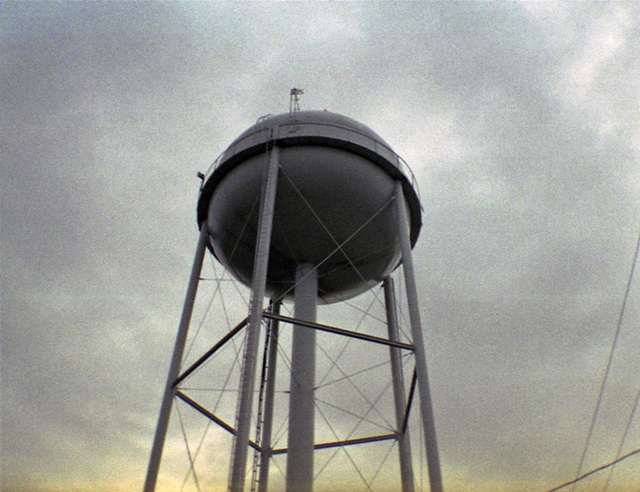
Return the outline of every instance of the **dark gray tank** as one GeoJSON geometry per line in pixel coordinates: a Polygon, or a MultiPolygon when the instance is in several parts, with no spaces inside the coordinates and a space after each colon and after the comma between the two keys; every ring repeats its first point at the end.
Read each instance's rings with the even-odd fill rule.
{"type": "Polygon", "coordinates": [[[198,203],[198,224],[206,221],[210,235],[209,248],[221,264],[237,279],[250,287],[252,276],[262,181],[270,150],[275,144],[280,149],[280,164],[266,290],[273,298],[292,288],[297,265],[304,263],[315,265],[318,271],[319,302],[329,303],[348,299],[373,287],[398,266],[400,259],[395,211],[393,206],[394,182],[401,179],[410,215],[411,244],[415,246],[421,226],[421,208],[410,170],[381,137],[364,125],[348,117],[325,111],[301,111],[263,118],[239,136],[216,161],[205,181],[198,203]]]}

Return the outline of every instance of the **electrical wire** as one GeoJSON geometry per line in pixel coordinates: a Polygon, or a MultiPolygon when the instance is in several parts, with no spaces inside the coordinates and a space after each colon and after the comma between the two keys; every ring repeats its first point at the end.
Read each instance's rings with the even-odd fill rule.
{"type": "MultiPolygon", "coordinates": [[[[617,459],[620,455],[628,434],[632,422],[640,400],[640,389],[636,396],[635,401],[628,418],[626,426],[617,451],[615,458],[617,459]]],[[[607,477],[607,478],[603,492],[606,492],[615,469],[615,466],[612,466],[607,477]]]]}
{"type": "Polygon", "coordinates": [[[611,367],[617,341],[620,333],[630,289],[632,282],[640,248],[640,232],[637,239],[635,251],[630,272],[628,279],[624,296],[617,323],[616,331],[610,351],[608,360],[600,387],[599,394],[594,412],[591,421],[590,426],[583,450],[579,466],[575,477],[580,475],[590,443],[602,400],[606,384],[611,367]]]}
{"type": "Polygon", "coordinates": [[[613,461],[601,466],[594,469],[570,481],[564,483],[556,487],[549,490],[548,492],[554,492],[563,488],[567,486],[572,485],[600,471],[615,465],[620,462],[639,453],[640,453],[640,447],[628,453],[613,461]]]}

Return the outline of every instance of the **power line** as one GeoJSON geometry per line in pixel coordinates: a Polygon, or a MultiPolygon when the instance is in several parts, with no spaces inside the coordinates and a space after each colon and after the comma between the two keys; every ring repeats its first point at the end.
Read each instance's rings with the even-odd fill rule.
{"type": "MultiPolygon", "coordinates": [[[[639,390],[627,422],[626,427],[620,442],[618,449],[616,453],[616,458],[619,457],[626,439],[637,408],[640,400],[640,390],[639,390]]],[[[615,469],[613,466],[609,471],[603,492],[606,492],[607,489],[612,476],[615,469]]]]}
{"type": "Polygon", "coordinates": [[[611,366],[615,349],[621,328],[627,302],[640,248],[640,232],[637,239],[636,246],[623,300],[618,319],[616,330],[610,352],[604,375],[600,387],[598,399],[596,405],[591,421],[589,430],[576,475],[578,476],[582,469],[588,449],[603,396],[605,386],[607,381],[611,366]]]}
{"type": "Polygon", "coordinates": [[[611,462],[594,469],[570,481],[564,483],[554,488],[549,490],[548,492],[554,492],[561,489],[565,487],[576,483],[591,475],[616,464],[636,454],[640,453],[640,447],[611,462]]]}

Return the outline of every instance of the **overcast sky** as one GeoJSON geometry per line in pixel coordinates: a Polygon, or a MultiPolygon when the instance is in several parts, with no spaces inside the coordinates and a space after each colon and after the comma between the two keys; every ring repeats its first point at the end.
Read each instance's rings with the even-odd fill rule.
{"type": "MultiPolygon", "coordinates": [[[[353,117],[381,135],[412,167],[420,187],[425,223],[415,253],[445,488],[452,490],[543,490],[575,477],[613,341],[640,228],[640,6],[633,2],[605,3],[195,3],[0,2],[2,194],[2,479],[5,490],[137,490],[142,486],[162,392],[197,238],[198,171],[205,171],[220,152],[262,114],[287,112],[289,88],[302,87],[301,109],[325,109],[353,117]]],[[[583,472],[614,459],[640,386],[640,279],[634,279],[601,407],[583,472]]],[[[609,488],[640,487],[639,455],[617,466],[609,488]]],[[[640,448],[640,415],[635,415],[621,452],[640,448]]],[[[603,486],[607,475],[599,474],[590,484],[603,486]]]]}

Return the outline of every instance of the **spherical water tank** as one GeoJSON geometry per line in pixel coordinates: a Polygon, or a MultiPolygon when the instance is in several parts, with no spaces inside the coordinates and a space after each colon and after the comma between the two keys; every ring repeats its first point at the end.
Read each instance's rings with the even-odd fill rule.
{"type": "Polygon", "coordinates": [[[400,259],[396,214],[393,202],[395,180],[401,180],[409,214],[411,245],[415,245],[421,226],[421,212],[417,193],[408,177],[409,169],[381,137],[364,125],[348,117],[325,111],[300,111],[264,117],[238,137],[219,158],[203,186],[198,204],[198,224],[207,223],[210,237],[209,248],[221,264],[237,279],[251,286],[262,183],[271,148],[279,147],[279,171],[267,279],[267,292],[273,297],[292,290],[297,265],[307,263],[318,267],[318,302],[327,303],[348,299],[373,287],[398,266],[400,259]]]}

